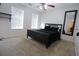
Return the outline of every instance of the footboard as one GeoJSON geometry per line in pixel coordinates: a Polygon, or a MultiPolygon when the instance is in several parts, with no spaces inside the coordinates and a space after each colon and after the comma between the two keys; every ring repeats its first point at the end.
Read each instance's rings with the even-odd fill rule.
{"type": "Polygon", "coordinates": [[[41,43],[46,44],[48,42],[49,36],[48,34],[36,31],[32,30],[27,30],[27,38],[29,36],[35,40],[40,42],[41,43]]]}

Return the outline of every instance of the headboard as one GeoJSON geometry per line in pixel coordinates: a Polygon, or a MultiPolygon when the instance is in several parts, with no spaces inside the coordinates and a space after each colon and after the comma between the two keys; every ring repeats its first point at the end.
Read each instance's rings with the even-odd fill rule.
{"type": "Polygon", "coordinates": [[[61,34],[62,24],[57,24],[45,23],[45,26],[56,27],[58,27],[61,34]]]}

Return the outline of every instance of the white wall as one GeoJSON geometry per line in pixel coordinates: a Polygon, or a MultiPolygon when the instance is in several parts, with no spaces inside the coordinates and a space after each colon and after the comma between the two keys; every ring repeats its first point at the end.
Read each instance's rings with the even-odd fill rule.
{"type": "MultiPolygon", "coordinates": [[[[27,33],[27,29],[31,27],[31,22],[32,18],[31,20],[32,14],[32,13],[36,13],[39,17],[39,21],[40,19],[40,12],[25,6],[21,5],[22,4],[9,3],[5,3],[1,5],[0,8],[0,12],[2,12],[11,14],[11,6],[13,6],[24,10],[24,29],[18,29],[14,30],[16,29],[11,29],[11,22],[9,22],[9,19],[0,18],[0,38],[5,38],[9,37],[18,36],[26,35],[27,33]]],[[[39,26],[39,23],[38,24],[39,26]]]]}
{"type": "MultiPolygon", "coordinates": [[[[64,17],[65,11],[74,10],[78,10],[79,12],[79,4],[70,4],[72,3],[68,4],[69,3],[65,4],[67,3],[63,4],[65,3],[61,4],[56,4],[55,8],[52,9],[52,10],[44,12],[42,15],[41,20],[41,24],[42,22],[49,23],[62,24],[63,26],[64,17]]],[[[73,42],[74,38],[73,40],[73,36],[64,35],[62,34],[61,38],[66,40],[71,41],[73,42]]],[[[78,19],[77,18],[77,20],[78,20],[78,19]]]]}

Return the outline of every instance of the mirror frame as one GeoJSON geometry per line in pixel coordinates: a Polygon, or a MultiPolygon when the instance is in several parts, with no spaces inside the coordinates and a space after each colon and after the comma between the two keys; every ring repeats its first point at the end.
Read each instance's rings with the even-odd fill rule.
{"type": "Polygon", "coordinates": [[[76,20],[77,12],[77,10],[72,10],[70,11],[65,11],[64,20],[62,33],[63,34],[71,36],[73,36],[74,28],[76,20]],[[74,19],[73,18],[74,21],[72,30],[71,34],[66,33],[64,32],[65,24],[65,23],[67,19],[66,20],[67,13],[72,13],[70,12],[75,12],[74,19]]]}

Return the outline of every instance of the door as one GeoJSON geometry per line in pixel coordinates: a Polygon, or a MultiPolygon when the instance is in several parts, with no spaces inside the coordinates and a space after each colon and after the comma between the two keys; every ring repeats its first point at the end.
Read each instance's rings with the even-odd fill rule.
{"type": "Polygon", "coordinates": [[[79,55],[79,32],[77,28],[76,29],[75,40],[75,53],[78,57],[79,55]]]}
{"type": "Polygon", "coordinates": [[[77,17],[75,25],[74,34],[74,39],[75,51],[76,56],[79,56],[79,20],[78,16],[79,18],[79,13],[77,13],[77,17]]]}

